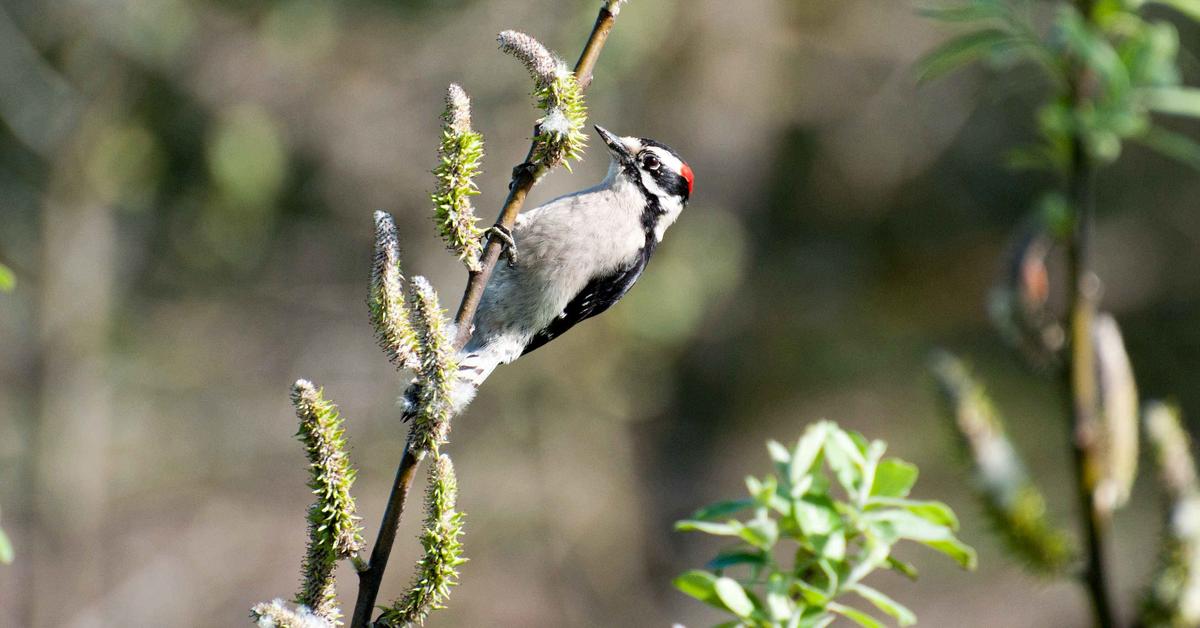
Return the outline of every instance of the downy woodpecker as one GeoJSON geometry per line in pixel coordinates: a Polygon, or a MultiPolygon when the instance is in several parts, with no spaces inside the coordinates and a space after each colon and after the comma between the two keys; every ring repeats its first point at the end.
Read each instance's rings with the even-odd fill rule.
{"type": "MultiPolygon", "coordinates": [[[[498,365],[509,363],[558,337],[578,323],[603,312],[622,298],[639,278],[666,231],[686,205],[693,188],[693,172],[674,150],[653,140],[631,137],[620,137],[596,125],[596,130],[613,158],[606,177],[599,185],[556,199],[520,215],[511,234],[501,233],[510,248],[509,263],[498,264],[482,296],[470,339],[458,356],[458,376],[451,391],[451,405],[457,414],[474,396],[477,389],[498,365]]],[[[406,419],[412,413],[415,390],[411,386],[404,398],[406,419]]]]}

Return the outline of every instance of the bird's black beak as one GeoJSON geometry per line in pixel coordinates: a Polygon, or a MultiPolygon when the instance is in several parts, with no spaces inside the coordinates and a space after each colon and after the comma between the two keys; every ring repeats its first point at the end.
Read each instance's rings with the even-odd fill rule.
{"type": "Polygon", "coordinates": [[[601,138],[609,148],[615,158],[619,160],[625,159],[630,156],[628,149],[619,137],[599,125],[594,125],[595,129],[601,138]]]}

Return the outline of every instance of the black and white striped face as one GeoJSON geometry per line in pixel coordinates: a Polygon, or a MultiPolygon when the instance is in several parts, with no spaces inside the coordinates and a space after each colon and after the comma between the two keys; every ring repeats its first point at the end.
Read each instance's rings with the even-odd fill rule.
{"type": "Polygon", "coordinates": [[[692,170],[672,148],[653,140],[633,137],[619,137],[598,126],[597,131],[608,147],[622,175],[633,181],[646,197],[647,203],[643,223],[648,232],[652,231],[657,241],[661,241],[664,232],[675,220],[686,204],[693,190],[694,178],[692,170]]]}

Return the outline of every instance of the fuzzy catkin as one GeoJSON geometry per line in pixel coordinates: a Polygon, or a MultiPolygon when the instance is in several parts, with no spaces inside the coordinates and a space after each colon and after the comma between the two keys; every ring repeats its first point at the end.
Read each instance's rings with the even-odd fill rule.
{"type": "Polygon", "coordinates": [[[399,242],[394,221],[390,214],[377,210],[374,215],[375,229],[375,251],[372,266],[369,299],[370,316],[379,346],[397,368],[416,368],[418,359],[416,345],[417,340],[405,306],[404,278],[401,267],[399,242]]]}
{"type": "Polygon", "coordinates": [[[447,455],[441,454],[431,463],[426,497],[426,517],[420,539],[424,551],[416,566],[416,573],[408,591],[403,597],[385,611],[379,622],[386,626],[404,626],[423,623],[431,611],[443,608],[452,587],[457,584],[457,567],[465,562],[461,540],[463,532],[464,514],[456,510],[457,482],[452,462],[447,455]]]}
{"type": "Polygon", "coordinates": [[[337,605],[334,573],[337,561],[351,557],[361,551],[363,543],[354,500],[350,492],[355,476],[346,452],[343,422],[335,406],[324,398],[312,383],[302,379],[295,383],[292,390],[292,400],[301,424],[297,436],[305,446],[311,475],[308,485],[316,498],[308,512],[309,540],[302,570],[302,584],[296,598],[297,603],[312,610],[314,614],[336,623],[340,616],[337,605]]]}
{"type": "Polygon", "coordinates": [[[412,282],[410,309],[418,339],[418,352],[420,357],[418,371],[419,388],[416,411],[410,436],[410,446],[419,453],[433,452],[446,441],[450,427],[451,413],[450,394],[457,366],[445,313],[440,306],[436,292],[425,278],[418,276],[412,282]]]}

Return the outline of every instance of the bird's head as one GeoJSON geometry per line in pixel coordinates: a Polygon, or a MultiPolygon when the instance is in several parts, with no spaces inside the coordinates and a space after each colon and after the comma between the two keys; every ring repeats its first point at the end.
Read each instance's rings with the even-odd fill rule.
{"type": "Polygon", "coordinates": [[[621,137],[596,124],[595,129],[608,148],[614,162],[609,175],[629,180],[644,196],[646,201],[644,223],[653,230],[660,241],[664,230],[674,221],[687,202],[693,190],[694,180],[693,171],[673,149],[654,140],[634,137],[621,137]]]}

